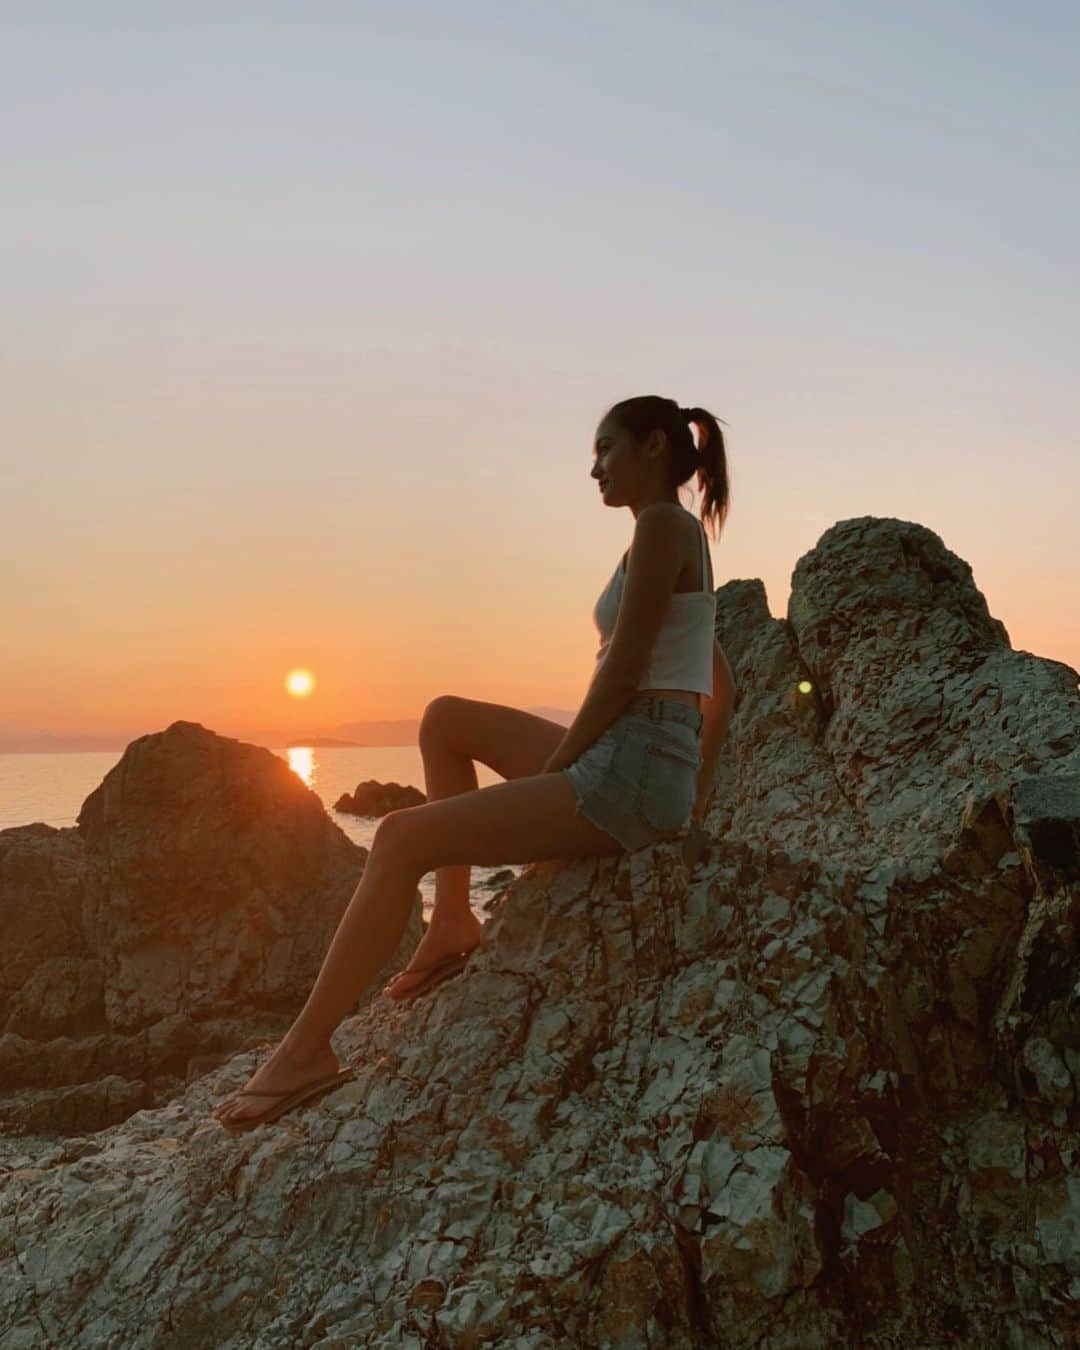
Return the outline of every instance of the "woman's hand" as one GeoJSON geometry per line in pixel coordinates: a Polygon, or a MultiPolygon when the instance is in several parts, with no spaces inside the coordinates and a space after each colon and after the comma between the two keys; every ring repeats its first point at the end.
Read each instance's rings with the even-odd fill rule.
{"type": "Polygon", "coordinates": [[[705,816],[710,806],[715,790],[710,786],[706,792],[699,785],[699,793],[692,809],[692,819],[700,824],[703,824],[705,816]]]}
{"type": "Polygon", "coordinates": [[[705,830],[701,819],[694,815],[690,821],[687,834],[683,846],[683,861],[692,871],[707,853],[711,845],[711,838],[705,830]]]}

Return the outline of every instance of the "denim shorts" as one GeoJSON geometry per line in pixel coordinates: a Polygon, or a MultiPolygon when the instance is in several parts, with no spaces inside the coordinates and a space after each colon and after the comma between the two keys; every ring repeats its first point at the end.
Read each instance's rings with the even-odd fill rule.
{"type": "Polygon", "coordinates": [[[687,704],[653,695],[637,695],[615,721],[564,771],[575,792],[577,811],[630,850],[677,837],[689,824],[697,792],[702,714],[687,704]]]}

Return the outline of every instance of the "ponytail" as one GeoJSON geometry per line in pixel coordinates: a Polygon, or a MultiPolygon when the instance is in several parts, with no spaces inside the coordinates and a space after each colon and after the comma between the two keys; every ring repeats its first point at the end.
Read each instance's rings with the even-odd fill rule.
{"type": "Polygon", "coordinates": [[[730,502],[730,484],[726,450],[719,420],[709,411],[701,407],[681,408],[675,400],[655,395],[644,395],[624,400],[612,406],[606,415],[624,428],[638,441],[642,441],[654,430],[663,430],[671,451],[670,470],[673,487],[682,486],[696,471],[698,485],[702,491],[701,521],[704,527],[711,517],[714,523],[713,538],[718,538],[726,519],[730,502]],[[690,430],[691,422],[698,427],[698,439],[696,445],[690,430]]]}

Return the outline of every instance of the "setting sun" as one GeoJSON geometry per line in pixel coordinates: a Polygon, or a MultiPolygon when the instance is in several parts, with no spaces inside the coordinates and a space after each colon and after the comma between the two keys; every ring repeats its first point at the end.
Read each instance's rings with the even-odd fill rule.
{"type": "Polygon", "coordinates": [[[314,678],[308,670],[298,669],[290,672],[286,678],[285,684],[289,693],[296,697],[305,697],[312,691],[314,684],[314,678]]]}

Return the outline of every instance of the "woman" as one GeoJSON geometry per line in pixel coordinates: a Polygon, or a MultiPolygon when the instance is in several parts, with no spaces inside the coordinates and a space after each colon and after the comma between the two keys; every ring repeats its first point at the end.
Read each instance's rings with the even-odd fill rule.
{"type": "Polygon", "coordinates": [[[628,506],[636,521],[632,541],[593,610],[601,640],[596,669],[583,703],[570,727],[509,707],[448,695],[437,697],[426,707],[419,730],[428,802],[389,813],[379,823],[359,886],[349,902],[307,1001],[283,1039],[243,1088],[219,1102],[212,1113],[224,1127],[237,1131],[270,1120],[346,1078],[331,1046],[332,1034],[400,942],[422,875],[436,870],[436,903],[428,929],[409,965],[382,991],[392,998],[414,997],[461,969],[480,940],[482,926],[469,907],[470,867],[614,854],[676,836],[705,813],[715,762],[735,697],[730,669],[714,637],[716,603],[703,524],[679,504],[677,489],[696,471],[703,492],[702,523],[711,514],[721,528],[729,503],[728,471],[721,430],[710,412],[649,394],[615,403],[597,427],[592,471],[606,506],[628,506]],[[479,789],[473,760],[483,761],[508,781],[479,789]],[[696,446],[689,425],[699,427],[696,446]]]}

